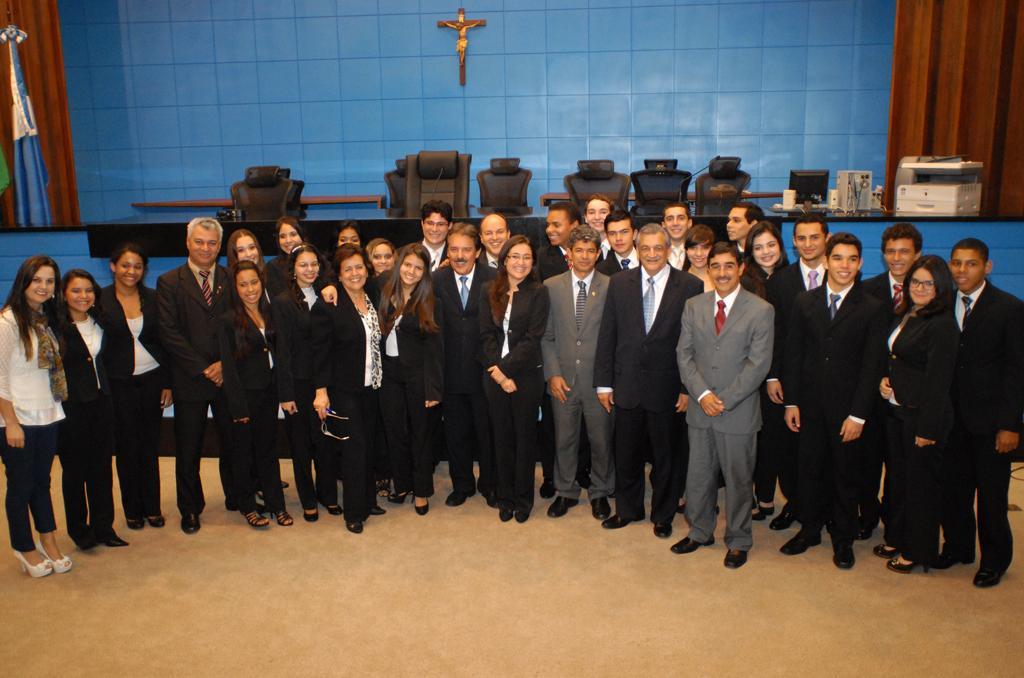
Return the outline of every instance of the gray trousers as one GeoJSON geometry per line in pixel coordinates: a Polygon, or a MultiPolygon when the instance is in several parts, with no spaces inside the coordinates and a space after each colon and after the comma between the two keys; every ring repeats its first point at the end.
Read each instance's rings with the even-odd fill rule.
{"type": "Polygon", "coordinates": [[[690,452],[686,488],[686,516],[691,526],[688,538],[700,542],[706,542],[713,536],[716,522],[715,507],[717,500],[719,469],[724,476],[726,487],[726,522],[725,543],[728,548],[748,551],[752,546],[752,479],[756,456],[756,433],[734,434],[722,433],[709,428],[697,428],[691,425],[689,431],[690,452]]]}
{"type": "Polygon", "coordinates": [[[558,495],[576,500],[581,494],[581,488],[576,479],[578,462],[581,425],[581,420],[585,419],[591,452],[591,485],[587,493],[591,500],[609,496],[614,491],[615,475],[614,461],[612,457],[612,415],[604,410],[596,396],[596,390],[592,388],[575,388],[567,393],[567,401],[562,403],[552,396],[551,401],[555,434],[554,485],[558,495]]]}

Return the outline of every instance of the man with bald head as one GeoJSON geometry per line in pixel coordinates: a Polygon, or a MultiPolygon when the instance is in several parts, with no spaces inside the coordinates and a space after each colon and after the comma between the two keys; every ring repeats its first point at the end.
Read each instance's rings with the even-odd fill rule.
{"type": "Polygon", "coordinates": [[[506,220],[501,214],[492,213],[482,219],[479,229],[479,235],[483,251],[477,263],[481,266],[486,266],[493,269],[498,269],[498,256],[502,248],[511,235],[506,220]]]}

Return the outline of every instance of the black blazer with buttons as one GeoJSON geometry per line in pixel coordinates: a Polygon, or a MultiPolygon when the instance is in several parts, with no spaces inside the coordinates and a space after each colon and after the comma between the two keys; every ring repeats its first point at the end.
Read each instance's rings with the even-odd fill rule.
{"type": "Polygon", "coordinates": [[[959,338],[953,390],[954,405],[959,419],[967,430],[974,435],[990,435],[999,430],[1020,431],[1024,404],[1024,301],[997,288],[989,281],[985,286],[967,318],[959,338]]]}
{"type": "Polygon", "coordinates": [[[829,318],[826,285],[798,294],[793,304],[786,340],[783,375],[785,404],[799,406],[802,416],[821,414],[830,422],[838,422],[851,415],[866,420],[871,418],[883,372],[884,344],[888,313],[883,303],[865,292],[862,285],[856,282],[847,293],[834,319],[829,318]]]}
{"type": "Polygon", "coordinates": [[[231,309],[231,284],[228,270],[220,265],[215,266],[212,304],[207,306],[198,281],[186,263],[159,276],[157,287],[157,301],[161,339],[169,358],[172,386],[176,400],[191,401],[213,400],[219,389],[202,374],[208,366],[220,360],[220,347],[218,342],[217,329],[220,316],[231,309]]]}
{"type": "Polygon", "coordinates": [[[291,289],[287,289],[274,297],[270,306],[275,335],[276,356],[278,375],[277,382],[280,402],[294,401],[296,397],[295,380],[310,382],[313,372],[311,308],[307,306],[305,300],[297,301],[291,289]]]}
{"type": "MultiPolygon", "coordinates": [[[[444,323],[442,306],[434,300],[434,319],[439,328],[437,332],[425,332],[421,330],[418,319],[414,314],[404,314],[397,326],[398,359],[400,368],[406,378],[412,375],[422,374],[425,399],[429,401],[442,401],[444,385],[444,354],[443,331],[444,323]]],[[[382,328],[382,334],[380,347],[382,358],[386,355],[386,339],[382,328]]]]}
{"type": "MultiPolygon", "coordinates": [[[[115,285],[110,285],[102,290],[100,296],[100,305],[105,321],[105,347],[103,353],[104,366],[109,378],[127,380],[133,376],[135,365],[134,340],[123,307],[117,299],[115,285]]],[[[160,373],[165,385],[169,387],[169,376],[166,366],[168,357],[160,338],[159,315],[155,290],[139,285],[138,289],[143,320],[143,327],[139,337],[139,342],[161,366],[160,373]]]]}
{"type": "Polygon", "coordinates": [[[497,271],[486,264],[486,255],[481,255],[485,263],[475,265],[466,309],[462,309],[458,276],[450,266],[440,269],[433,274],[433,285],[437,303],[441,308],[444,355],[444,392],[456,394],[469,394],[482,393],[482,380],[483,370],[478,358],[480,351],[480,325],[478,316],[481,311],[488,312],[487,308],[480,305],[480,291],[487,282],[494,279],[497,271]]]}
{"type": "Polygon", "coordinates": [[[565,257],[560,247],[547,244],[538,250],[538,264],[535,269],[539,275],[542,281],[569,270],[569,267],[565,257]]]}
{"type": "MultiPolygon", "coordinates": [[[[321,299],[316,301],[310,312],[311,332],[312,381],[313,388],[330,388],[352,393],[359,393],[364,389],[367,336],[363,323],[349,295],[344,290],[340,290],[337,306],[328,304],[321,299]]],[[[375,312],[376,305],[375,292],[368,287],[366,291],[370,298],[371,311],[375,312]]]]}
{"type": "Polygon", "coordinates": [[[108,344],[108,333],[105,328],[105,323],[99,315],[90,313],[91,317],[104,329],[100,350],[95,361],[91,355],[76,325],[68,319],[62,326],[62,359],[68,390],[68,401],[72,403],[92,402],[102,394],[109,395],[109,388],[104,357],[108,344]]]}
{"type": "Polygon", "coordinates": [[[543,363],[541,345],[549,313],[549,300],[547,287],[535,280],[527,279],[520,283],[518,290],[513,296],[508,329],[509,353],[502,358],[501,354],[505,338],[503,315],[495,322],[490,304],[490,294],[494,281],[488,282],[482,287],[479,300],[480,361],[485,369],[497,365],[503,374],[512,379],[539,371],[543,363]]]}
{"type": "Polygon", "coordinates": [[[602,259],[596,264],[595,269],[600,272],[610,277],[623,272],[626,270],[622,268],[618,258],[614,252],[610,252],[608,256],[602,259]]]}
{"type": "MultiPolygon", "coordinates": [[[[790,313],[797,295],[806,290],[799,260],[771,275],[766,284],[767,301],[775,308],[775,332],[772,364],[769,370],[768,379],[782,379],[784,354],[786,343],[786,333],[790,325],[790,313]]],[[[819,280],[819,286],[824,286],[825,280],[819,280]]],[[[784,390],[787,385],[783,384],[784,390]]]]}
{"type": "Polygon", "coordinates": [[[272,329],[268,330],[267,339],[250,319],[246,317],[244,334],[248,349],[242,357],[236,358],[235,354],[238,346],[235,335],[235,311],[229,311],[220,317],[218,325],[218,342],[222,364],[223,387],[229,410],[233,420],[250,417],[245,392],[249,390],[263,390],[274,385],[274,369],[270,364],[274,342],[272,329]]]}
{"type": "Polygon", "coordinates": [[[889,354],[888,375],[896,400],[901,406],[918,411],[916,436],[935,441],[944,441],[952,428],[953,418],[951,391],[959,338],[959,330],[952,312],[948,311],[927,317],[910,317],[898,336],[889,354]]]}

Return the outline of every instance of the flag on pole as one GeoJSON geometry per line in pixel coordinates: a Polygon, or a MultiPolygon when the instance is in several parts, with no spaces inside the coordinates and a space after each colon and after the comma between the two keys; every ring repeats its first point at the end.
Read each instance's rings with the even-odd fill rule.
{"type": "Polygon", "coordinates": [[[47,191],[48,177],[42,155],[35,118],[24,80],[16,46],[26,38],[27,34],[12,24],[0,31],[0,42],[8,43],[11,65],[10,78],[13,107],[13,119],[14,156],[13,173],[15,188],[15,222],[21,226],[49,225],[52,221],[51,212],[47,191]]]}

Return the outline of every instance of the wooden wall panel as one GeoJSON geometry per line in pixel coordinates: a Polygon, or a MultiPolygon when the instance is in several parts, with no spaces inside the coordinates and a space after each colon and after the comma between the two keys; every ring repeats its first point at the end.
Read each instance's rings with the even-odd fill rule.
{"type": "Polygon", "coordinates": [[[1009,215],[1024,215],[1023,161],[1019,156],[1024,150],[1024,122],[1010,102],[1023,100],[1022,81],[1024,77],[1024,35],[1020,0],[897,0],[887,168],[886,205],[892,207],[895,172],[900,158],[909,155],[944,155],[961,154],[984,163],[983,213],[1009,215]]]}
{"type": "MultiPolygon", "coordinates": [[[[19,56],[40,132],[40,143],[49,178],[49,193],[54,225],[79,225],[80,219],[70,121],[68,107],[57,0],[4,0],[0,6],[0,18],[5,26],[12,21],[29,35],[19,47],[19,56]]],[[[13,161],[10,82],[10,60],[5,47],[0,54],[0,141],[9,164],[13,161]]],[[[13,185],[0,198],[4,226],[14,226],[14,194],[13,185]]]]}

